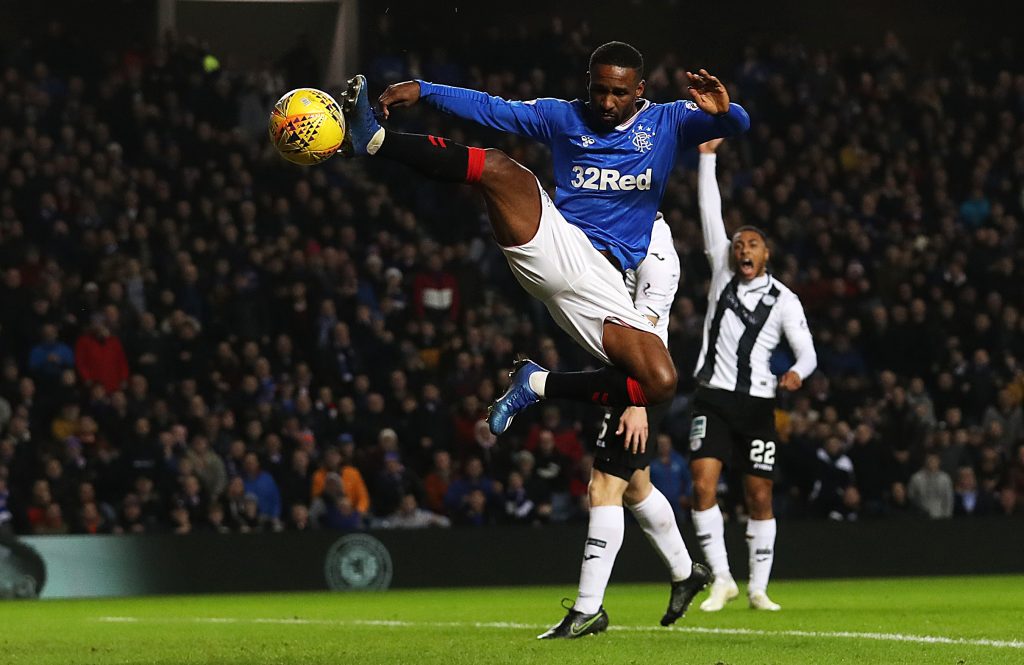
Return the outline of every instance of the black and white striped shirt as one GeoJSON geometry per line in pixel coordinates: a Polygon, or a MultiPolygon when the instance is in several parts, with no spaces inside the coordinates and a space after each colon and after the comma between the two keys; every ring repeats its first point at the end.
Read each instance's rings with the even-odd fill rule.
{"type": "Polygon", "coordinates": [[[699,198],[705,247],[712,269],[712,281],[704,327],[704,339],[695,374],[700,385],[767,398],[775,397],[777,380],[770,370],[770,356],[784,336],[795,353],[796,361],[790,369],[804,379],[814,371],[817,361],[813,341],[799,297],[768,273],[744,284],[730,268],[731,241],[727,237],[721,211],[721,199],[715,174],[715,154],[700,154],[699,198]]]}

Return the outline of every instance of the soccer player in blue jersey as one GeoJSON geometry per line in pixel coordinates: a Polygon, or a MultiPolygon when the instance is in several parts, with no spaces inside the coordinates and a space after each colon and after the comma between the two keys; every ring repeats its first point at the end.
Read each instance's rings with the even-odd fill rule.
{"type": "MultiPolygon", "coordinates": [[[[590,373],[548,373],[530,361],[518,365],[509,391],[498,400],[489,420],[493,432],[501,433],[518,411],[543,397],[561,397],[615,406],[644,405],[668,401],[674,392],[675,372],[665,346],[654,333],[653,324],[637,311],[624,286],[620,269],[634,269],[646,255],[656,211],[678,150],[714,137],[733,135],[745,130],[750,122],[742,108],[731,104],[724,86],[705,71],[689,75],[695,101],[660,105],[643,100],[642,59],[635,49],[619,42],[597,49],[591,61],[588,102],[547,99],[511,103],[473,91],[409,81],[403,94],[384,98],[384,109],[437,95],[436,105],[495,127],[532,136],[553,147],[557,186],[554,206],[531,173],[499,151],[467,148],[441,138],[387,132],[379,127],[365,99],[365,80],[357,76],[346,95],[345,107],[352,143],[349,153],[381,156],[405,163],[436,179],[477,183],[487,202],[493,231],[521,285],[546,304],[554,319],[581,345],[610,366],[590,373]]],[[[595,473],[590,490],[592,509],[578,600],[566,619],[543,637],[575,637],[603,630],[609,621],[601,603],[623,530],[622,502],[633,468],[617,473],[595,473]]],[[[659,519],[657,528],[678,541],[662,544],[687,564],[679,574],[663,624],[672,623],[710,576],[691,574],[690,561],[672,517],[671,526],[659,519]]]]}

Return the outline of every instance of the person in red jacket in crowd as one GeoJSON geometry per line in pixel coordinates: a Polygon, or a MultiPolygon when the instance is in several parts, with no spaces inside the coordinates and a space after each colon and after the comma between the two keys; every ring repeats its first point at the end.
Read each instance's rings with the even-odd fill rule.
{"type": "Polygon", "coordinates": [[[130,373],[126,355],[120,339],[111,333],[105,318],[101,315],[92,316],[91,324],[84,333],[79,336],[75,344],[75,365],[81,380],[87,384],[101,384],[108,394],[112,393],[124,387],[130,373]]]}
{"type": "Polygon", "coordinates": [[[440,254],[435,253],[429,257],[426,270],[416,275],[414,282],[414,303],[417,315],[420,319],[428,318],[437,324],[446,319],[454,322],[458,320],[460,309],[460,290],[455,276],[444,269],[443,259],[440,254]]]}

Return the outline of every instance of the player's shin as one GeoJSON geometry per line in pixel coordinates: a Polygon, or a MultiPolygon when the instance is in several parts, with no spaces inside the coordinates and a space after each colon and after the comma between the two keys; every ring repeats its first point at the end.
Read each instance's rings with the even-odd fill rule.
{"type": "Polygon", "coordinates": [[[680,581],[690,576],[693,563],[680,533],[671,504],[657,488],[652,486],[650,494],[643,500],[629,507],[649,540],[670,571],[672,582],[680,581]]]}
{"type": "Polygon", "coordinates": [[[483,149],[465,146],[441,137],[387,131],[383,141],[374,154],[407,165],[429,178],[443,182],[470,183],[478,182],[483,172],[486,153],[483,149]]]}
{"type": "Polygon", "coordinates": [[[724,581],[733,579],[729,567],[724,537],[724,520],[718,504],[706,510],[692,512],[696,533],[706,560],[717,580],[724,581]]]}
{"type": "Polygon", "coordinates": [[[547,375],[544,397],[549,398],[561,398],[592,403],[604,406],[648,406],[647,398],[638,382],[615,367],[605,367],[599,370],[580,372],[551,372],[547,375]]]}
{"type": "Polygon", "coordinates": [[[748,520],[746,535],[749,551],[749,557],[750,575],[748,589],[748,594],[766,591],[774,559],[774,548],[776,536],[776,519],[764,520],[748,520]]]}
{"type": "Polygon", "coordinates": [[[622,507],[617,505],[593,506],[590,511],[588,533],[585,545],[578,593],[574,609],[585,614],[593,614],[600,609],[615,559],[622,543],[624,531],[624,516],[622,507]]]}

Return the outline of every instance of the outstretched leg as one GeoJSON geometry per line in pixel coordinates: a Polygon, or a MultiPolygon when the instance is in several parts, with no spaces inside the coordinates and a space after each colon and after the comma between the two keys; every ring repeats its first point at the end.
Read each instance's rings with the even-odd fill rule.
{"type": "Polygon", "coordinates": [[[481,192],[487,205],[491,227],[497,242],[504,247],[527,244],[536,235],[541,215],[540,195],[535,175],[499,150],[468,147],[442,137],[386,131],[377,121],[367,94],[365,77],[359,75],[352,79],[343,99],[343,108],[348,127],[346,154],[377,156],[404,164],[433,180],[471,184],[481,192]]]}
{"type": "MultiPolygon", "coordinates": [[[[378,156],[402,163],[435,180],[467,183],[478,189],[484,197],[496,242],[506,249],[524,246],[532,241],[540,228],[543,200],[536,178],[532,173],[499,150],[468,147],[441,137],[388,132],[377,122],[366,93],[366,79],[360,75],[351,80],[343,101],[343,109],[349,127],[345,154],[378,156]]],[[[518,411],[546,396],[617,406],[648,405],[669,400],[675,392],[676,372],[667,351],[653,331],[605,321],[600,342],[604,354],[613,366],[590,372],[550,374],[531,362],[518,368],[509,391],[498,400],[489,422],[493,433],[504,432],[518,411]]],[[[571,322],[556,315],[556,320],[572,334],[571,322]]],[[[555,282],[562,275],[539,275],[555,282]]],[[[605,260],[594,252],[596,262],[605,260]]]]}

